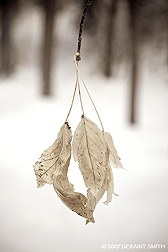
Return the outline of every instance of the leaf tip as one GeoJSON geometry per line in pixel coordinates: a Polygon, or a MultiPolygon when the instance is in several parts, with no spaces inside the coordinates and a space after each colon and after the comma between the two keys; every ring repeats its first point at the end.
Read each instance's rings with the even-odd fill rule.
{"type": "Polygon", "coordinates": [[[90,218],[92,219],[87,219],[85,225],[86,225],[91,222],[94,223],[95,223],[94,217],[90,218]]]}

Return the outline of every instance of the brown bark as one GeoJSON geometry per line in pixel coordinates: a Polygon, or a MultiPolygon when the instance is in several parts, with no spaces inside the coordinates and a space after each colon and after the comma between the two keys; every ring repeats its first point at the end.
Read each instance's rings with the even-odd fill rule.
{"type": "Polygon", "coordinates": [[[52,66],[53,42],[53,34],[55,10],[55,0],[49,0],[44,2],[45,20],[44,36],[43,55],[43,91],[42,91],[44,95],[51,95],[51,78],[52,70],[52,66]]]}
{"type": "Polygon", "coordinates": [[[111,76],[113,71],[112,72],[113,64],[113,59],[114,41],[114,23],[116,10],[117,6],[117,1],[115,0],[109,1],[106,7],[107,11],[106,20],[106,44],[104,50],[105,61],[104,62],[104,74],[106,77],[110,77],[111,76]]]}
{"type": "Polygon", "coordinates": [[[130,0],[129,1],[130,14],[131,20],[130,24],[131,32],[131,58],[132,64],[130,86],[130,123],[134,124],[137,120],[137,98],[138,78],[138,69],[139,65],[138,50],[138,6],[139,5],[138,1],[130,0]]]}
{"type": "Polygon", "coordinates": [[[11,34],[12,18],[10,5],[9,5],[5,3],[1,3],[1,74],[7,76],[12,72],[11,53],[11,34]]]}

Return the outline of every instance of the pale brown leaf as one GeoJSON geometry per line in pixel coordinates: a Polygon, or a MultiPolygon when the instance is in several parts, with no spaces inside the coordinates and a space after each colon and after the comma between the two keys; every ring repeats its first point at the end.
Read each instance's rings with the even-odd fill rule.
{"type": "Polygon", "coordinates": [[[35,173],[37,182],[37,187],[42,187],[44,184],[49,183],[47,184],[52,184],[53,182],[54,177],[53,177],[56,167],[56,165],[59,161],[59,157],[62,156],[62,157],[67,154],[66,153],[62,151],[63,146],[63,142],[66,138],[66,141],[70,141],[71,139],[71,131],[68,125],[66,124],[64,124],[61,128],[59,133],[58,134],[57,138],[53,144],[43,152],[38,161],[35,163],[34,168],[35,173]]]}
{"type": "Polygon", "coordinates": [[[87,208],[87,199],[83,194],[76,192],[74,192],[74,188],[72,184],[70,184],[67,175],[69,165],[71,156],[71,141],[69,137],[66,137],[67,132],[65,130],[63,133],[63,140],[62,149],[58,159],[58,162],[56,164],[56,168],[54,174],[54,178],[53,185],[56,192],[59,197],[66,206],[70,209],[75,212],[79,215],[87,219],[92,222],[95,222],[93,216],[93,211],[87,208]]]}
{"type": "Polygon", "coordinates": [[[105,178],[106,168],[106,148],[104,140],[103,134],[97,126],[97,125],[87,118],[86,117],[82,117],[81,121],[77,127],[76,131],[75,132],[72,146],[73,148],[73,152],[74,160],[79,162],[79,167],[82,174],[86,186],[95,197],[102,186],[105,178]]]}
{"type": "Polygon", "coordinates": [[[111,134],[107,132],[104,132],[104,134],[105,140],[110,150],[110,158],[109,158],[111,163],[113,167],[118,168],[123,168],[123,166],[120,161],[121,160],[117,153],[117,151],[114,145],[114,144],[111,134]]]}
{"type": "Polygon", "coordinates": [[[53,185],[56,192],[59,197],[66,206],[71,210],[75,212],[79,215],[94,223],[95,222],[93,216],[93,211],[87,207],[87,199],[83,194],[76,192],[75,193],[72,189],[71,190],[69,185],[68,187],[68,182],[66,182],[67,186],[66,190],[64,186],[64,189],[63,189],[60,184],[62,184],[60,180],[61,179],[57,177],[54,181],[53,185]]]}
{"type": "Polygon", "coordinates": [[[71,132],[70,128],[66,122],[59,131],[56,141],[46,150],[42,154],[39,161],[38,160],[34,166],[34,170],[36,175],[37,182],[37,186],[40,187],[46,183],[51,184],[53,183],[54,188],[57,194],[64,204],[73,211],[90,221],[94,223],[93,211],[87,208],[87,198],[80,193],[74,192],[74,188],[72,184],[70,184],[67,175],[69,165],[71,157],[71,132]]]}

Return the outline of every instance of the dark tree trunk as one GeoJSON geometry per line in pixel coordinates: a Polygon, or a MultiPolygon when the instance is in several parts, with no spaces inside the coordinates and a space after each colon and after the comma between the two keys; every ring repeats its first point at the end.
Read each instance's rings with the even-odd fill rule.
{"type": "Polygon", "coordinates": [[[166,24],[167,30],[166,28],[167,34],[167,67],[168,65],[168,0],[167,1],[167,11],[166,16],[167,26],[166,24]]]}
{"type": "Polygon", "coordinates": [[[1,67],[0,65],[1,74],[7,76],[12,72],[11,53],[11,35],[12,17],[11,6],[4,1],[2,1],[0,6],[1,8],[1,67]]]}
{"type": "Polygon", "coordinates": [[[137,118],[136,119],[137,111],[137,95],[138,75],[138,67],[139,63],[138,54],[138,11],[139,5],[138,1],[132,0],[127,0],[129,1],[130,15],[131,20],[130,24],[131,36],[131,56],[132,64],[130,90],[130,121],[133,125],[136,122],[137,118]]]}
{"type": "Polygon", "coordinates": [[[106,7],[107,12],[106,19],[106,32],[105,36],[106,44],[104,50],[104,59],[105,57],[104,64],[104,74],[106,77],[110,77],[112,75],[113,61],[114,40],[114,24],[115,16],[117,5],[117,0],[112,0],[106,3],[107,2],[105,2],[107,6],[106,7]]]}
{"type": "Polygon", "coordinates": [[[52,69],[52,65],[53,41],[53,35],[54,25],[55,7],[55,0],[48,0],[44,1],[45,22],[44,32],[44,36],[43,55],[43,91],[42,91],[44,95],[50,95],[51,93],[51,77],[52,69]]]}

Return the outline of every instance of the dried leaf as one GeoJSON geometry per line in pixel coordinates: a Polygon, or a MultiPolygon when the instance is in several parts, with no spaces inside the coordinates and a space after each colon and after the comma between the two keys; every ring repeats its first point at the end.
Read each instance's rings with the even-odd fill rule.
{"type": "MultiPolygon", "coordinates": [[[[107,199],[105,202],[105,204],[111,203],[112,195],[114,192],[114,187],[112,170],[109,161],[110,149],[107,144],[103,133],[99,129],[96,124],[95,124],[87,118],[83,117],[76,130],[74,135],[73,146],[73,153],[75,161],[79,161],[79,167],[83,176],[86,185],[88,189],[87,194],[88,201],[87,205],[88,209],[94,211],[97,204],[104,194],[107,191],[107,199]]],[[[90,222],[88,219],[86,223],[90,222]]]]}
{"type": "Polygon", "coordinates": [[[83,194],[76,192],[74,192],[74,188],[72,184],[70,184],[67,175],[69,165],[71,156],[71,140],[69,132],[68,133],[66,128],[63,132],[62,138],[63,140],[61,152],[58,159],[58,162],[56,162],[56,169],[55,169],[53,185],[55,190],[57,194],[65,205],[73,211],[77,213],[79,215],[87,219],[92,222],[95,222],[93,216],[93,211],[87,208],[87,199],[83,194]]]}
{"type": "Polygon", "coordinates": [[[73,152],[74,160],[79,162],[79,167],[82,174],[86,186],[96,198],[97,194],[102,186],[105,178],[106,170],[106,148],[103,135],[99,128],[92,121],[85,117],[82,117],[81,121],[77,127],[76,131],[75,132],[72,146],[73,148],[73,152]]]}
{"type": "Polygon", "coordinates": [[[107,132],[104,132],[104,134],[105,140],[110,150],[110,158],[109,158],[111,163],[113,167],[118,168],[123,168],[123,166],[120,161],[121,160],[117,153],[117,151],[114,145],[114,144],[111,134],[107,132]]]}
{"type": "Polygon", "coordinates": [[[57,138],[53,144],[43,152],[38,161],[35,163],[34,168],[35,173],[37,182],[37,187],[41,187],[47,183],[52,185],[54,177],[53,176],[56,168],[56,164],[58,163],[60,154],[62,156],[66,155],[66,153],[62,152],[63,140],[63,134],[67,141],[70,141],[71,137],[71,131],[68,125],[66,124],[64,124],[61,128],[59,133],[58,134],[57,138]]]}
{"type": "Polygon", "coordinates": [[[60,184],[61,180],[61,179],[57,177],[54,181],[53,185],[56,192],[59,197],[66,206],[71,210],[75,212],[79,215],[94,223],[95,222],[93,216],[93,211],[87,207],[87,199],[83,194],[76,192],[75,192],[68,186],[68,182],[66,182],[67,186],[67,189],[62,189],[60,184]]]}
{"type": "Polygon", "coordinates": [[[46,150],[42,154],[39,161],[38,160],[34,166],[34,170],[36,175],[37,182],[37,186],[40,187],[46,183],[51,184],[53,183],[54,188],[57,194],[63,202],[68,208],[92,222],[94,222],[93,211],[87,208],[87,198],[80,193],[74,192],[74,188],[72,184],[70,184],[67,175],[69,165],[71,157],[71,132],[70,128],[66,122],[59,131],[56,141],[46,150]]]}

